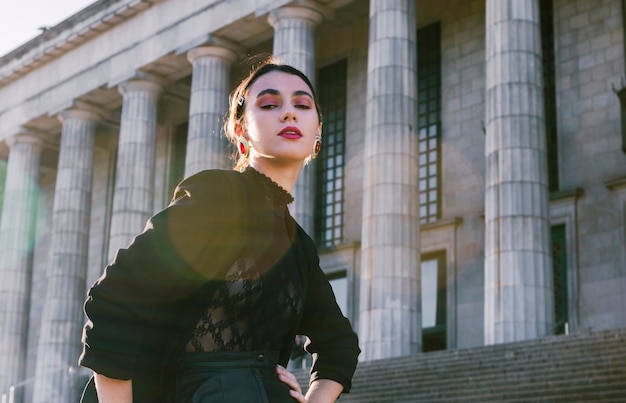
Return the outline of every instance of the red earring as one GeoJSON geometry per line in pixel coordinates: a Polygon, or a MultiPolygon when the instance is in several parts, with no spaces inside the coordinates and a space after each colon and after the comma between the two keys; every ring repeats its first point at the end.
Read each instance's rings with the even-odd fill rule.
{"type": "Polygon", "coordinates": [[[238,147],[240,154],[246,158],[248,158],[250,153],[250,146],[246,138],[242,136],[239,139],[238,143],[238,147]]]}
{"type": "Polygon", "coordinates": [[[321,149],[322,143],[322,139],[320,135],[316,135],[315,140],[314,138],[314,143],[312,151],[310,157],[311,160],[315,159],[318,155],[321,149]]]}

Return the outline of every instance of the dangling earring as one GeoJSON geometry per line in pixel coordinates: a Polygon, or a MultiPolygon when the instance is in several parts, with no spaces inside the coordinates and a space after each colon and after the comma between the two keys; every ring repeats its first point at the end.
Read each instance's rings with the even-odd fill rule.
{"type": "Polygon", "coordinates": [[[241,155],[247,159],[249,157],[250,151],[250,145],[246,138],[242,136],[239,139],[238,144],[238,148],[241,155]]]}
{"type": "Polygon", "coordinates": [[[321,135],[317,134],[315,138],[313,148],[310,157],[311,160],[315,159],[318,155],[321,149],[322,144],[322,140],[321,135]]]}

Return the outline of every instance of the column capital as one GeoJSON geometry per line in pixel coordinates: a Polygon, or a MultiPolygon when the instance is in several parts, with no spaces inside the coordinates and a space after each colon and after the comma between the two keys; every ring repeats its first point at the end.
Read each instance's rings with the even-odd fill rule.
{"type": "Polygon", "coordinates": [[[187,53],[197,48],[204,47],[218,47],[226,49],[234,53],[237,58],[245,58],[248,52],[246,48],[237,43],[221,37],[206,33],[176,48],[175,55],[179,55],[187,53]]]}
{"type": "Polygon", "coordinates": [[[219,58],[225,61],[229,64],[233,62],[237,59],[237,55],[235,51],[228,48],[228,47],[216,45],[208,45],[206,46],[200,46],[192,49],[187,52],[187,58],[192,64],[199,59],[207,57],[212,57],[219,58]]]}
{"type": "Polygon", "coordinates": [[[32,130],[23,128],[12,136],[6,139],[7,145],[11,148],[16,144],[29,144],[39,149],[42,149],[46,143],[42,137],[42,134],[32,130]]]}
{"type": "Polygon", "coordinates": [[[305,20],[315,25],[318,25],[324,21],[324,15],[320,9],[312,3],[307,2],[305,6],[294,6],[282,7],[271,12],[268,17],[268,21],[271,26],[275,28],[277,24],[284,20],[296,19],[299,20],[305,20]]]}
{"type": "Polygon", "coordinates": [[[118,88],[120,93],[124,95],[131,92],[149,92],[155,95],[160,95],[163,90],[162,85],[152,80],[133,79],[125,82],[121,83],[118,88]]]}
{"type": "Polygon", "coordinates": [[[62,122],[68,119],[74,119],[85,120],[90,121],[95,123],[99,122],[102,118],[101,114],[93,110],[86,109],[82,108],[70,108],[62,111],[58,114],[58,119],[62,122]]]}

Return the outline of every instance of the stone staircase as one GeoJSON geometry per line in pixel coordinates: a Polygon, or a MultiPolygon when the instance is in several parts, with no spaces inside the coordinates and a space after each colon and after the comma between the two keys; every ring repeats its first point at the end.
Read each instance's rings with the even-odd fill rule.
{"type": "MultiPolygon", "coordinates": [[[[626,329],[587,332],[564,336],[551,336],[535,340],[457,350],[439,351],[411,356],[360,363],[355,374],[352,392],[342,396],[339,402],[508,402],[626,402],[626,329]]],[[[304,369],[295,372],[302,385],[306,385],[308,381],[308,370],[304,369]]]]}

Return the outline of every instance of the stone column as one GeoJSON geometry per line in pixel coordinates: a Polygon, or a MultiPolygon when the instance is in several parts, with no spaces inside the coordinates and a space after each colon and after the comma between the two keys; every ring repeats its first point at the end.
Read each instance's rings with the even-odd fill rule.
{"type": "MultiPolygon", "coordinates": [[[[323,17],[320,12],[311,8],[299,7],[285,7],[273,11],[269,16],[269,22],[275,30],[273,48],[273,52],[283,63],[288,64],[302,71],[315,86],[315,27],[322,22],[323,17]]],[[[294,202],[292,206],[292,213],[300,225],[311,235],[313,230],[315,202],[314,197],[315,177],[314,162],[303,169],[294,189],[294,202]]]]}
{"type": "Polygon", "coordinates": [[[43,145],[43,141],[33,134],[19,134],[11,139],[4,196],[2,217],[0,227],[0,392],[8,392],[9,387],[24,378],[32,268],[32,256],[35,238],[35,230],[40,200],[39,187],[39,175],[40,161],[43,145]]]}
{"type": "Polygon", "coordinates": [[[371,0],[370,7],[364,158],[363,216],[359,330],[364,361],[413,354],[421,350],[421,314],[419,292],[420,254],[420,226],[418,188],[417,85],[416,7],[414,0],[371,0]]]}
{"type": "Polygon", "coordinates": [[[193,67],[190,103],[187,146],[185,166],[185,178],[204,169],[227,169],[232,167],[228,159],[228,143],[223,134],[223,119],[228,108],[228,98],[230,87],[230,65],[236,58],[236,54],[227,48],[219,46],[198,47],[190,51],[187,56],[193,67]]]}
{"type": "Polygon", "coordinates": [[[156,139],[157,109],[158,97],[162,90],[160,85],[151,81],[143,80],[133,80],[120,85],[120,91],[123,96],[122,112],[117,157],[115,186],[114,191],[108,256],[110,260],[114,257],[118,249],[125,248],[136,235],[142,231],[148,218],[153,214],[153,203],[156,139]]]}
{"type": "Polygon", "coordinates": [[[552,333],[554,321],[552,271],[550,246],[549,201],[545,130],[540,27],[538,0],[488,0],[486,4],[486,119],[485,262],[485,308],[484,335],[486,344],[502,343],[535,338],[552,333]]]}
{"type": "Polygon", "coordinates": [[[50,262],[47,273],[47,291],[38,346],[34,395],[33,402],[78,401],[79,397],[70,386],[68,368],[76,367],[80,349],[80,341],[81,329],[84,321],[82,306],[85,296],[91,206],[94,140],[96,126],[100,116],[88,110],[71,109],[61,113],[62,129],[52,219],[50,262]]]}

